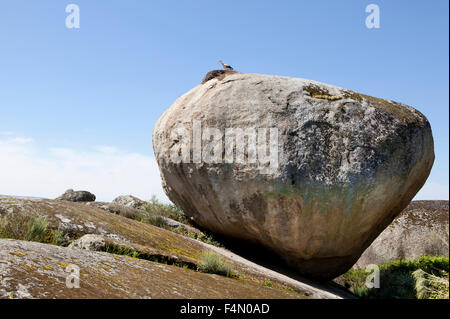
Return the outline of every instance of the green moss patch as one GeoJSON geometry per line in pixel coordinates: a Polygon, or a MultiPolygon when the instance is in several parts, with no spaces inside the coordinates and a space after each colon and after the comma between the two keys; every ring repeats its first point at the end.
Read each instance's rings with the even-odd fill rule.
{"type": "Polygon", "coordinates": [[[155,253],[144,249],[138,249],[127,246],[114,243],[107,243],[106,247],[104,251],[113,254],[122,255],[127,256],[133,258],[146,260],[154,262],[161,263],[169,265],[173,265],[184,268],[191,269],[195,269],[198,267],[195,263],[180,259],[180,258],[159,253],[155,253]]]}
{"type": "Polygon", "coordinates": [[[339,100],[343,98],[343,96],[341,96],[331,95],[328,90],[324,88],[314,84],[311,84],[307,86],[302,89],[310,94],[310,97],[320,99],[331,100],[329,101],[339,100]]]}
{"type": "Polygon", "coordinates": [[[342,96],[356,101],[361,103],[365,100],[369,102],[374,107],[385,111],[391,114],[396,115],[397,118],[418,124],[418,117],[411,110],[404,106],[398,103],[388,100],[367,95],[349,90],[342,90],[342,96]]]}
{"type": "Polygon", "coordinates": [[[347,288],[354,294],[365,299],[425,299],[448,298],[449,276],[449,258],[442,256],[429,256],[425,255],[413,260],[398,260],[385,263],[379,266],[380,272],[380,288],[367,288],[365,284],[366,278],[370,274],[363,269],[352,269],[335,280],[339,284],[343,285],[347,288]]]}

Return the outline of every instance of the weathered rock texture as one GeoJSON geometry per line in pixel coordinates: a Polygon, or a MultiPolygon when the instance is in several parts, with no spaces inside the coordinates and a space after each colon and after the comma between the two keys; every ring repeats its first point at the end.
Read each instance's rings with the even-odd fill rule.
{"type": "Polygon", "coordinates": [[[96,200],[96,196],[93,194],[87,191],[75,191],[72,189],[67,189],[66,192],[56,199],[58,200],[62,200],[74,202],[91,202],[96,200]]]}
{"type": "Polygon", "coordinates": [[[20,299],[25,298],[68,298],[72,299],[91,298],[244,298],[302,298],[299,294],[266,287],[250,281],[243,281],[216,275],[206,274],[183,268],[124,256],[78,249],[73,249],[31,242],[4,239],[0,239],[0,298],[20,299]],[[66,279],[70,274],[67,266],[79,267],[80,275],[79,288],[67,288],[66,279]]]}
{"type": "MultiPolygon", "coordinates": [[[[198,224],[217,233],[255,243],[270,249],[303,274],[321,278],[332,278],[348,270],[371,243],[408,204],[427,179],[434,160],[433,141],[430,125],[425,117],[415,109],[400,103],[372,97],[337,87],[309,80],[267,75],[233,73],[221,74],[217,77],[207,76],[204,82],[179,98],[158,120],[153,131],[153,145],[161,173],[163,186],[168,197],[198,224]],[[218,163],[207,163],[204,159],[199,161],[193,146],[198,141],[193,133],[194,121],[201,122],[203,135],[202,150],[208,155],[209,132],[205,133],[205,128],[216,128],[224,135],[226,128],[256,129],[263,128],[278,128],[278,166],[271,174],[262,174],[259,156],[257,163],[238,163],[224,157],[223,137],[218,163]],[[187,136],[191,138],[183,163],[176,163],[170,153],[180,154],[187,136]],[[179,128],[187,130],[188,134],[174,134],[179,128]]],[[[245,158],[252,158],[252,154],[246,150],[245,158]]]]}
{"type": "Polygon", "coordinates": [[[415,259],[423,255],[434,255],[449,256],[449,201],[413,201],[408,206],[377,238],[366,250],[359,259],[355,265],[359,267],[364,267],[370,264],[379,264],[401,258],[406,260],[415,259]]]}
{"type": "Polygon", "coordinates": [[[146,202],[138,198],[131,195],[121,195],[113,200],[112,203],[114,204],[121,205],[134,208],[138,208],[145,204],[146,202]]]}
{"type": "MultiPolygon", "coordinates": [[[[255,287],[252,283],[262,286],[267,279],[273,283],[272,289],[280,290],[282,296],[290,298],[291,294],[285,295],[284,292],[299,291],[293,294],[300,297],[311,296],[317,298],[349,298],[349,296],[326,285],[318,285],[314,283],[304,283],[279,274],[252,263],[224,249],[218,248],[164,229],[113,213],[109,213],[107,208],[101,208],[105,203],[96,202],[82,203],[34,198],[0,197],[0,218],[8,214],[27,214],[45,217],[50,229],[59,229],[70,242],[74,243],[71,248],[85,248],[103,251],[110,251],[120,247],[125,248],[129,253],[136,252],[147,259],[138,261],[155,260],[172,264],[178,263],[193,270],[203,261],[202,256],[205,250],[213,250],[234,266],[239,275],[240,281],[250,283],[251,287],[246,291],[251,292],[255,287]],[[91,235],[98,239],[103,238],[106,246],[87,244],[91,235]]],[[[20,272],[21,263],[12,264],[8,261],[15,259],[14,246],[2,245],[0,239],[0,298],[9,296],[3,292],[11,292],[15,298],[20,297],[19,283],[24,284],[21,278],[30,274],[25,270],[20,272]],[[8,282],[14,282],[14,285],[2,291],[1,281],[7,274],[8,282]]],[[[60,286],[53,286],[53,278],[49,281],[44,277],[30,277],[29,282],[39,282],[40,291],[30,294],[34,297],[46,296],[53,297],[87,298],[87,294],[96,298],[111,298],[124,296],[107,290],[103,292],[94,290],[103,286],[95,286],[91,292],[81,291],[81,295],[75,294],[69,297],[66,293],[59,292],[60,286]]],[[[60,248],[50,245],[44,244],[31,248],[43,259],[52,258],[48,249],[56,249],[57,255],[60,248]]],[[[157,286],[150,284],[152,277],[142,279],[150,286],[152,293],[162,297],[172,298],[165,290],[165,285],[157,286]]],[[[135,298],[145,289],[150,289],[146,285],[133,283],[124,283],[132,292],[129,297],[135,298]]],[[[202,286],[191,287],[193,293],[185,295],[194,298],[208,296],[209,288],[203,295],[202,286]]],[[[214,298],[238,297],[222,290],[221,286],[217,286],[216,292],[209,295],[214,298]]],[[[77,256],[81,253],[72,251],[81,249],[61,248],[68,251],[68,256],[79,258],[76,265],[83,264],[83,257],[77,256]]],[[[167,274],[169,282],[174,274],[174,281],[193,272],[175,272],[167,274]]],[[[130,275],[141,283],[141,277],[146,276],[147,272],[137,273],[132,269],[130,275]]],[[[242,293],[241,298],[255,297],[259,294],[246,295],[242,293]]],[[[55,260],[66,263],[67,258],[55,260]]],[[[189,282],[180,281],[181,286],[189,282]]],[[[210,277],[202,277],[207,281],[210,277]]],[[[120,280],[113,275],[114,280],[120,280]]],[[[132,210],[130,207],[120,206],[132,210]]]]}
{"type": "Polygon", "coordinates": [[[109,213],[102,209],[83,203],[44,199],[0,198],[0,214],[6,213],[13,214],[19,213],[24,214],[33,214],[44,217],[48,222],[50,228],[54,229],[58,229],[69,236],[71,241],[76,240],[87,234],[100,235],[106,238],[119,240],[125,242],[142,245],[151,249],[153,254],[158,255],[175,256],[181,260],[200,260],[204,248],[198,242],[194,241],[170,231],[115,214],[109,213]]]}
{"type": "Polygon", "coordinates": [[[86,234],[71,243],[68,247],[68,248],[75,249],[82,249],[96,251],[101,251],[105,250],[106,245],[106,241],[105,240],[101,235],[87,234],[86,234]]]}

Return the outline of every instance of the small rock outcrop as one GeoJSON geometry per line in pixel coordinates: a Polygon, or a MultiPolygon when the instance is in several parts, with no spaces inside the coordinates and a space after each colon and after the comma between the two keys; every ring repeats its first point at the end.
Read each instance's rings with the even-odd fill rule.
{"type": "Polygon", "coordinates": [[[449,256],[449,200],[441,200],[431,201],[413,201],[408,206],[377,238],[366,250],[359,259],[355,265],[362,268],[370,264],[380,264],[399,259],[410,260],[415,259],[423,255],[432,255],[449,256]]]}
{"type": "Polygon", "coordinates": [[[88,250],[95,251],[102,251],[105,249],[106,245],[105,239],[102,236],[93,234],[87,234],[72,242],[68,247],[69,248],[73,249],[75,248],[88,250]]]}
{"type": "Polygon", "coordinates": [[[310,80],[268,75],[217,72],[206,77],[202,83],[179,98],[158,120],[153,130],[153,147],[160,170],[164,190],[169,198],[199,225],[217,233],[268,248],[302,274],[322,279],[334,278],[348,270],[372,242],[408,204],[426,181],[434,161],[434,148],[430,124],[420,112],[409,106],[310,80]]]}
{"type": "Polygon", "coordinates": [[[138,208],[145,204],[146,202],[134,196],[130,195],[121,195],[113,200],[112,203],[115,204],[130,207],[134,208],[138,208]]]}
{"type": "Polygon", "coordinates": [[[87,191],[75,191],[72,189],[68,189],[65,193],[58,197],[57,200],[62,200],[74,202],[92,202],[96,200],[96,196],[93,194],[87,191]]]}
{"type": "Polygon", "coordinates": [[[240,72],[228,70],[214,70],[209,72],[208,72],[203,79],[201,83],[203,84],[215,78],[219,80],[221,80],[227,75],[239,73],[240,72]]]}

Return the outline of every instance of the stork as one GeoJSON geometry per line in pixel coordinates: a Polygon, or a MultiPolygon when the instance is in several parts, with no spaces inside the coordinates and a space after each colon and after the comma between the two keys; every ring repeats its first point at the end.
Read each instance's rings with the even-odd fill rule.
{"type": "Polygon", "coordinates": [[[222,66],[225,70],[234,70],[230,65],[226,64],[224,64],[222,60],[219,60],[219,64],[220,62],[222,66]]]}

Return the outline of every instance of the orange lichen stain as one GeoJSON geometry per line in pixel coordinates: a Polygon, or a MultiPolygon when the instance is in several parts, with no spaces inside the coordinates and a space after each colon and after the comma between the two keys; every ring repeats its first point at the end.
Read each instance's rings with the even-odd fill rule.
{"type": "Polygon", "coordinates": [[[103,271],[110,272],[110,268],[105,266],[94,266],[95,268],[105,270],[103,271]]]}
{"type": "Polygon", "coordinates": [[[33,271],[37,269],[37,268],[31,265],[24,264],[20,264],[20,266],[26,270],[33,270],[33,271]]]}
{"type": "Polygon", "coordinates": [[[138,258],[126,255],[125,256],[125,257],[130,259],[133,260],[140,260],[138,258]]]}
{"type": "Polygon", "coordinates": [[[27,256],[28,254],[20,252],[21,251],[16,251],[18,252],[10,252],[11,255],[14,255],[20,257],[27,256]]]}
{"type": "Polygon", "coordinates": [[[68,263],[60,262],[56,262],[54,263],[58,264],[61,269],[66,269],[69,265],[68,263]]]}

